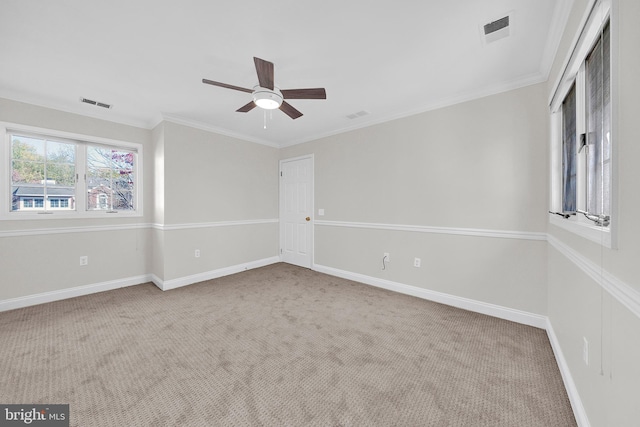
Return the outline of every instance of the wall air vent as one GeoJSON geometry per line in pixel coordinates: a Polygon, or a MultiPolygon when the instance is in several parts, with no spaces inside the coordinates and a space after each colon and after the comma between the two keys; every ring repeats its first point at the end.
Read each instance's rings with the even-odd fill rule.
{"type": "Polygon", "coordinates": [[[482,30],[483,43],[487,44],[509,36],[511,28],[510,26],[512,23],[512,13],[502,17],[494,20],[481,26],[482,30]]]}
{"type": "Polygon", "coordinates": [[[81,102],[96,106],[108,109],[110,109],[112,106],[109,104],[104,103],[100,102],[85,98],[80,98],[81,102]]]}

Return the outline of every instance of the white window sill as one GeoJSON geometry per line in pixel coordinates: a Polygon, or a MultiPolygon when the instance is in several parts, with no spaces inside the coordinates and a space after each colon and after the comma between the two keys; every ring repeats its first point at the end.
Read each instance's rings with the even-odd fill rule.
{"type": "Polygon", "coordinates": [[[549,223],[564,229],[575,234],[608,248],[612,249],[611,226],[603,227],[584,222],[578,217],[571,217],[567,219],[554,214],[549,214],[549,223]]]}

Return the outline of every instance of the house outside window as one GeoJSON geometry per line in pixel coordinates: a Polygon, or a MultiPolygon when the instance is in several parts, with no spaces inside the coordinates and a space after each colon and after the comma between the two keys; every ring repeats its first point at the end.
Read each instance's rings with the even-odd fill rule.
{"type": "Polygon", "coordinates": [[[71,196],[67,198],[50,198],[49,201],[49,207],[53,209],[69,209],[70,204],[69,203],[70,198],[71,200],[71,196]]]}
{"type": "Polygon", "coordinates": [[[134,197],[135,179],[134,163],[135,159],[135,153],[127,150],[120,150],[89,146],[87,150],[87,190],[88,194],[87,203],[87,210],[121,210],[126,211],[135,209],[134,197]]]}
{"type": "Polygon", "coordinates": [[[12,211],[18,211],[22,208],[46,210],[44,200],[53,195],[64,195],[73,198],[76,182],[76,144],[26,135],[13,134],[11,138],[11,179],[12,211]],[[20,204],[20,199],[28,200],[20,204]]]}
{"type": "Polygon", "coordinates": [[[83,137],[67,133],[9,124],[0,123],[0,131],[5,133],[7,150],[0,150],[0,174],[3,169],[10,178],[8,186],[0,189],[0,219],[15,219],[19,217],[33,219],[52,217],[32,214],[47,213],[53,215],[75,215],[85,217],[92,217],[104,214],[120,214],[126,216],[138,216],[142,214],[141,195],[142,145],[91,137],[83,137]]]}

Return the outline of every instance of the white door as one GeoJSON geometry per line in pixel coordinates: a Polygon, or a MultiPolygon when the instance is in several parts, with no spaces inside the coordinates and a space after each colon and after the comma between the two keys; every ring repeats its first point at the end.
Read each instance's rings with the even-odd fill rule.
{"type": "Polygon", "coordinates": [[[313,224],[313,157],[303,157],[287,160],[281,160],[280,166],[280,244],[282,261],[311,269],[313,254],[312,228],[313,224]]]}

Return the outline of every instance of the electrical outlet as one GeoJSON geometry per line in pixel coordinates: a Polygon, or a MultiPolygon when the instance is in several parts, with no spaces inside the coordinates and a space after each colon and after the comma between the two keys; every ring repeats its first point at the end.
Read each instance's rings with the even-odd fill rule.
{"type": "Polygon", "coordinates": [[[88,265],[88,256],[81,256],[80,259],[80,266],[84,266],[88,265]]]}
{"type": "Polygon", "coordinates": [[[198,258],[199,258],[201,254],[200,255],[200,251],[201,250],[197,249],[195,251],[195,257],[198,258]]]}
{"type": "Polygon", "coordinates": [[[383,253],[383,258],[385,262],[389,262],[390,260],[390,254],[388,253],[383,253]]]}
{"type": "Polygon", "coordinates": [[[414,258],[414,267],[419,268],[421,267],[421,259],[419,258],[414,258]]]}
{"type": "Polygon", "coordinates": [[[587,365],[588,367],[589,363],[589,343],[585,336],[584,338],[583,336],[583,360],[586,366],[587,365]]]}

